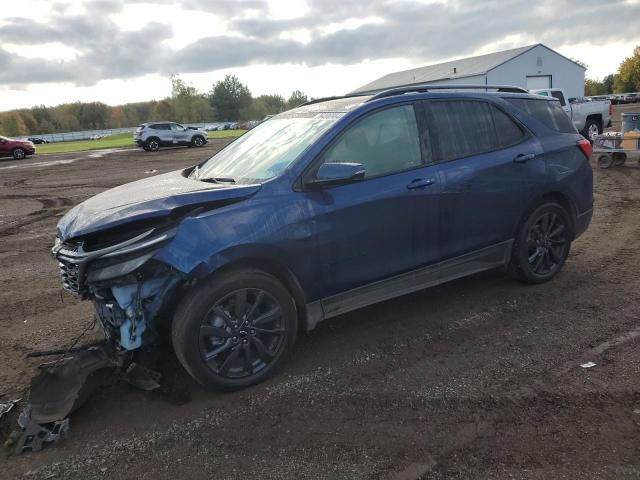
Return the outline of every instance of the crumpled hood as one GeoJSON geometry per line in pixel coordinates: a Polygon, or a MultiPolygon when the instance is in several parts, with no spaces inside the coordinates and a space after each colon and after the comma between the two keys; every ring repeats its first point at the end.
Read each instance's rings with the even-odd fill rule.
{"type": "Polygon", "coordinates": [[[209,204],[219,201],[238,201],[253,195],[260,189],[261,185],[241,185],[208,183],[185,178],[180,170],[129,183],[103,192],[74,207],[62,217],[57,226],[57,234],[63,241],[138,220],[169,215],[174,208],[191,205],[209,204]]]}

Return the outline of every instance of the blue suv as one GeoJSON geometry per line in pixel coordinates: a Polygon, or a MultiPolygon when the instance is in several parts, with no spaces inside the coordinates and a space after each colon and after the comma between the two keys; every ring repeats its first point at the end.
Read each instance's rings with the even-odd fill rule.
{"type": "Polygon", "coordinates": [[[485,87],[483,92],[429,86],[400,88],[373,95],[341,97],[311,102],[266,120],[200,165],[127,184],[104,192],[71,209],[59,222],[53,252],[59,262],[64,290],[93,301],[108,342],[125,365],[133,361],[143,364],[169,339],[179,360],[192,376],[207,387],[238,389],[264,380],[284,363],[299,331],[312,329],[321,321],[367,305],[488,269],[503,268],[513,277],[529,284],[549,281],[563,268],[572,241],[585,231],[593,215],[591,144],[578,133],[555,99],[531,95],[514,87],[485,87]]]}

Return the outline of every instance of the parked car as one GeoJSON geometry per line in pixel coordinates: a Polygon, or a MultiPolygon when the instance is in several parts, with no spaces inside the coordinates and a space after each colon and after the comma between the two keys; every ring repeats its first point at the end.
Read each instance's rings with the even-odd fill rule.
{"type": "Polygon", "coordinates": [[[611,94],[613,95],[608,95],[607,98],[610,101],[612,105],[615,105],[623,103],[622,97],[623,96],[619,95],[611,94]]]}
{"type": "Polygon", "coordinates": [[[107,337],[124,360],[144,365],[157,343],[169,338],[180,361],[192,376],[207,387],[237,389],[262,381],[284,364],[300,330],[312,330],[320,321],[384,300],[489,269],[505,268],[513,278],[533,285],[549,281],[561,271],[573,241],[587,229],[593,213],[591,144],[578,133],[555,99],[520,93],[433,92],[416,87],[387,91],[375,96],[353,96],[309,103],[266,120],[199,165],[131,183],[103,192],[71,209],[59,222],[53,252],[60,267],[64,289],[79,297],[92,300],[107,337]]]}
{"type": "Polygon", "coordinates": [[[50,142],[41,137],[28,137],[27,140],[28,141],[32,142],[34,144],[46,144],[50,142]]]}
{"type": "Polygon", "coordinates": [[[544,96],[556,98],[560,103],[563,109],[572,121],[577,130],[586,138],[593,142],[595,136],[601,134],[604,129],[611,126],[612,106],[610,100],[602,100],[586,101],[580,98],[570,99],[567,103],[565,94],[562,89],[541,89],[537,90],[532,90],[531,93],[544,96]]]}
{"type": "Polygon", "coordinates": [[[0,136],[0,157],[11,156],[17,160],[25,158],[26,156],[35,154],[35,146],[31,141],[25,140],[19,140],[6,137],[0,136]]]}
{"type": "Polygon", "coordinates": [[[133,137],[134,142],[140,147],[147,151],[157,151],[160,147],[181,145],[185,146],[202,147],[207,143],[208,136],[206,131],[196,127],[186,127],[174,122],[151,122],[139,125],[134,132],[133,137]]]}
{"type": "Polygon", "coordinates": [[[623,95],[623,103],[637,103],[640,99],[640,94],[636,93],[627,93],[623,95]]]}

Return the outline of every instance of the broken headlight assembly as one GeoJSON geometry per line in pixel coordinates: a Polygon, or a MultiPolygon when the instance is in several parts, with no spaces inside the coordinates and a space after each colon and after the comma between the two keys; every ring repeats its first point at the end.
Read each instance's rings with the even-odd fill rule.
{"type": "Polygon", "coordinates": [[[98,248],[92,248],[83,240],[64,242],[57,238],[52,253],[58,262],[62,282],[64,290],[80,298],[87,298],[89,293],[88,285],[115,279],[132,273],[152,258],[155,253],[175,236],[176,228],[162,229],[150,228],[128,239],[111,245],[98,248]]]}

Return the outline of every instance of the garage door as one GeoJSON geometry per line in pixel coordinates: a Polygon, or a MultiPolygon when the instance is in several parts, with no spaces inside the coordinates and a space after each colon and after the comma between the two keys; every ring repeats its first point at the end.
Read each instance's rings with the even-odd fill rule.
{"type": "Polygon", "coordinates": [[[537,89],[544,89],[551,88],[552,84],[551,79],[552,79],[551,75],[547,75],[543,76],[526,76],[526,87],[528,90],[537,89]]]}

